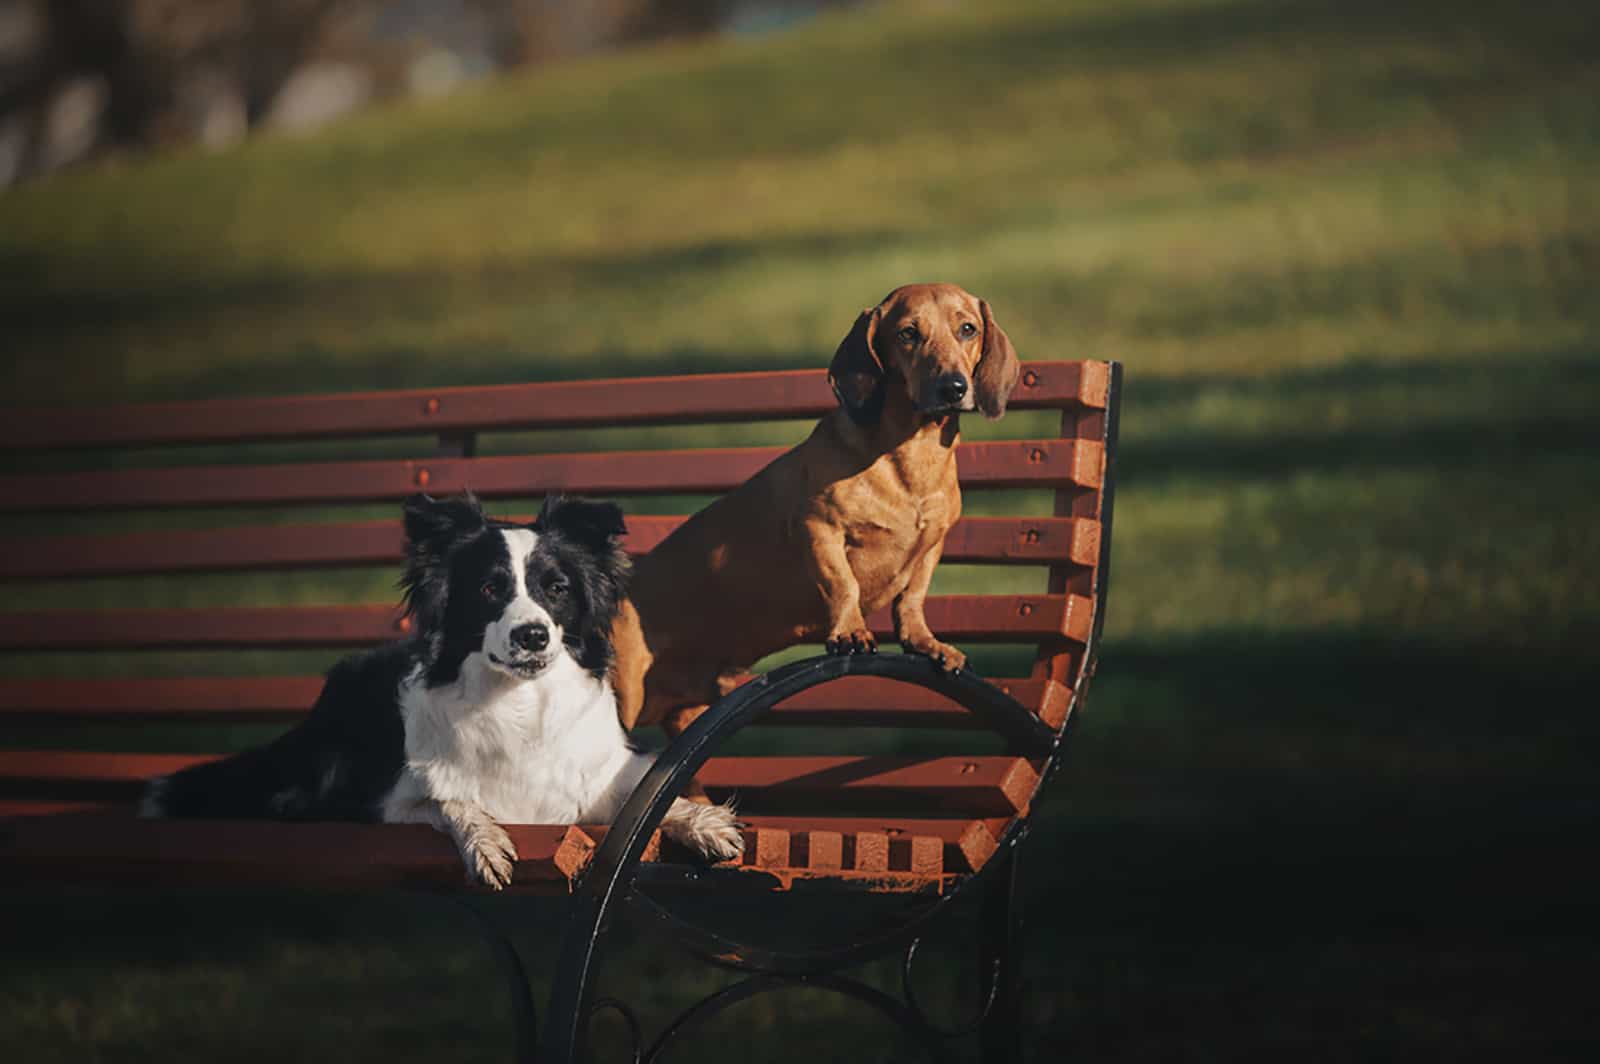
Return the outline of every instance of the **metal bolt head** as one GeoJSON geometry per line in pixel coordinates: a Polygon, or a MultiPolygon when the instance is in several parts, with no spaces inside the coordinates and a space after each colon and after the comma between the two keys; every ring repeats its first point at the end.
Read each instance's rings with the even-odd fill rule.
{"type": "Polygon", "coordinates": [[[1018,607],[1018,614],[1021,616],[1029,616],[1033,611],[1033,605],[1027,602],[1023,602],[1018,607]]]}
{"type": "Polygon", "coordinates": [[[1038,529],[1031,528],[1024,531],[1024,542],[1030,544],[1036,544],[1040,542],[1040,533],[1038,529]]]}
{"type": "Polygon", "coordinates": [[[1037,386],[1039,382],[1039,378],[1037,373],[1031,370],[1024,373],[1022,379],[1022,383],[1024,387],[1032,388],[1037,386]]]}
{"type": "Polygon", "coordinates": [[[1044,450],[1040,448],[1032,448],[1029,453],[1028,459],[1030,463],[1038,464],[1044,460],[1046,455],[1044,450]]]}
{"type": "Polygon", "coordinates": [[[408,632],[412,626],[412,620],[408,615],[397,619],[395,623],[395,628],[401,632],[408,632]]]}
{"type": "Polygon", "coordinates": [[[417,486],[422,487],[427,487],[431,480],[431,472],[426,468],[417,469],[414,479],[417,486]]]}
{"type": "Polygon", "coordinates": [[[436,398],[428,398],[423,405],[423,414],[429,416],[434,415],[438,413],[440,408],[440,401],[436,398]]]}

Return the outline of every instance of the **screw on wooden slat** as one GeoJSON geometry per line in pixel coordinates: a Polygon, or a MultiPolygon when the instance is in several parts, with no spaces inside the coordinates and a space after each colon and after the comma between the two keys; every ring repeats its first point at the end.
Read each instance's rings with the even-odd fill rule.
{"type": "Polygon", "coordinates": [[[431,472],[426,468],[417,469],[414,479],[417,486],[422,487],[427,487],[431,480],[431,472]]]}
{"type": "Polygon", "coordinates": [[[428,398],[424,403],[422,408],[424,416],[429,416],[436,415],[440,409],[440,401],[436,398],[428,398]]]}
{"type": "Polygon", "coordinates": [[[1024,602],[1018,605],[1018,614],[1025,617],[1030,615],[1033,611],[1032,603],[1024,602]]]}
{"type": "Polygon", "coordinates": [[[1043,462],[1046,456],[1045,451],[1040,448],[1034,448],[1029,451],[1028,459],[1030,463],[1037,464],[1043,462]]]}
{"type": "Polygon", "coordinates": [[[1040,531],[1036,528],[1029,528],[1024,531],[1023,536],[1024,542],[1028,544],[1036,544],[1040,542],[1041,536],[1040,531]]]}
{"type": "Polygon", "coordinates": [[[1037,386],[1039,382],[1039,378],[1037,373],[1031,370],[1024,373],[1022,380],[1022,386],[1030,388],[1037,386]]]}
{"type": "Polygon", "coordinates": [[[402,633],[407,632],[411,629],[412,622],[410,616],[405,616],[397,619],[394,624],[395,628],[402,633]]]}
{"type": "Polygon", "coordinates": [[[979,766],[974,762],[967,762],[962,765],[960,772],[962,774],[971,774],[977,771],[979,766]]]}

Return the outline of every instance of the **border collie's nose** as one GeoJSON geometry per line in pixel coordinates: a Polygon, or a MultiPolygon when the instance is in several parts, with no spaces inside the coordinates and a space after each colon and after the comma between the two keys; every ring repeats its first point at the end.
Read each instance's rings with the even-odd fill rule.
{"type": "Polygon", "coordinates": [[[965,377],[958,373],[949,373],[940,376],[936,382],[936,396],[943,405],[954,406],[960,403],[967,393],[968,389],[968,383],[965,377]]]}
{"type": "Polygon", "coordinates": [[[537,652],[544,649],[549,644],[549,629],[542,623],[530,623],[514,627],[509,634],[510,640],[514,647],[529,652],[537,652]]]}

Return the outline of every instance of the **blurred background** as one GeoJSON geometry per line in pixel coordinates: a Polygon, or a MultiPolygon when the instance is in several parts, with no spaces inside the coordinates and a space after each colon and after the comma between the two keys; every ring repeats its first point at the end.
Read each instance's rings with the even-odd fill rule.
{"type": "MultiPolygon", "coordinates": [[[[0,380],[7,405],[232,396],[824,365],[859,309],[909,280],[952,280],[987,298],[1025,359],[1116,358],[1127,365],[1111,608],[1099,678],[1024,859],[1029,945],[1026,1042],[1033,1060],[1584,1059],[1600,1042],[1586,994],[1596,958],[1595,878],[1582,857],[1596,840],[1600,584],[1600,15],[1578,3],[1405,0],[886,0],[862,3],[233,0],[0,1],[0,380]]],[[[510,1033],[494,970],[467,916],[411,898],[11,893],[0,916],[0,1055],[9,1060],[498,1059],[510,1033]]],[[[7,584],[8,607],[393,601],[393,572],[7,584]]],[[[913,1051],[848,1003],[796,993],[729,1011],[700,1045],[726,1060],[901,1060],[913,1051]]],[[[3,676],[317,670],[330,655],[0,656],[3,676]]],[[[793,424],[507,435],[484,452],[794,442],[807,427],[793,424]]],[[[607,970],[648,1007],[715,984],[646,939],[607,970]]],[[[262,740],[271,729],[236,727],[80,738],[118,748],[209,750],[262,740]]],[[[935,590],[1038,590],[1040,572],[945,566],[935,590]]],[[[0,535],[160,525],[161,515],[7,521],[0,535]]],[[[214,461],[316,458],[320,444],[219,449],[214,461]]],[[[528,955],[547,954],[560,918],[520,911],[528,955]]],[[[975,429],[988,437],[1049,434],[1054,424],[1024,415],[975,429]]],[[[6,724],[5,747],[61,744],[50,729],[6,724]]],[[[1049,501],[1001,493],[968,507],[1044,509],[1049,501]]],[[[698,499],[632,499],[629,512],[681,512],[698,499]]],[[[976,659],[990,675],[1016,670],[1003,647],[976,659]]],[[[316,517],[388,517],[392,507],[344,507],[316,517]]],[[[399,454],[416,441],[383,441],[353,453],[399,454]]],[[[262,514],[220,511],[208,520],[261,523],[262,514]]],[[[947,999],[964,994],[952,953],[947,999]]]]}

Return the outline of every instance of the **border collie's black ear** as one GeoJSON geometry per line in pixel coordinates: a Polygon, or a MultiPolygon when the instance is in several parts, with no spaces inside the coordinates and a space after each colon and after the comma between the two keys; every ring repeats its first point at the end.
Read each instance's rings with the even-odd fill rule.
{"type": "Polygon", "coordinates": [[[974,372],[975,402],[988,419],[998,419],[1005,413],[1006,405],[1019,380],[1021,372],[1020,361],[1007,335],[994,320],[988,302],[980,300],[980,309],[984,327],[982,354],[974,372]]]}
{"type": "Polygon", "coordinates": [[[616,545],[615,541],[627,532],[622,510],[615,503],[593,501],[552,494],[547,496],[535,524],[535,528],[551,528],[588,547],[598,553],[606,552],[616,545]]]}
{"type": "Polygon", "coordinates": [[[882,312],[881,306],[863,310],[837,349],[828,372],[829,381],[837,398],[853,422],[864,427],[876,423],[881,414],[886,395],[885,370],[874,349],[875,334],[882,312]]]}
{"type": "Polygon", "coordinates": [[[400,582],[405,595],[405,610],[416,622],[415,630],[421,633],[435,629],[443,621],[449,584],[448,557],[453,545],[485,528],[487,521],[476,498],[470,492],[458,499],[437,500],[421,493],[410,496],[404,503],[404,523],[407,539],[406,563],[400,582]]]}
{"type": "Polygon", "coordinates": [[[611,627],[626,595],[631,562],[621,543],[626,527],[622,509],[613,503],[592,501],[552,494],[547,497],[533,528],[559,534],[582,548],[590,556],[574,574],[587,604],[575,635],[580,646],[579,661],[582,666],[599,677],[610,667],[612,656],[611,627]]]}

